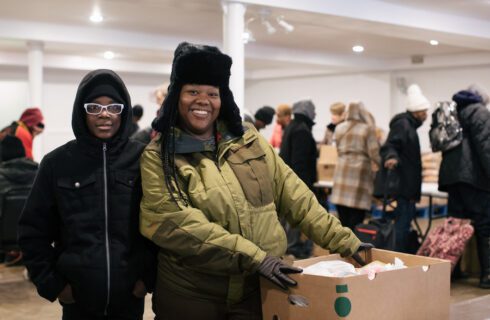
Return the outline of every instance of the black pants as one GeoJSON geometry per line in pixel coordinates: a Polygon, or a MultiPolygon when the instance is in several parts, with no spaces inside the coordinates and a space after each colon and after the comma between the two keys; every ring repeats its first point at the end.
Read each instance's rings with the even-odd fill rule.
{"type": "Polygon", "coordinates": [[[477,236],[490,237],[490,192],[486,192],[475,188],[468,184],[461,183],[453,185],[448,188],[448,215],[453,217],[465,219],[471,219],[477,236]]]}
{"type": "Polygon", "coordinates": [[[338,215],[341,222],[343,226],[347,227],[353,230],[356,225],[363,222],[365,217],[366,211],[367,210],[361,209],[353,208],[340,205],[336,205],[338,215]]]}
{"type": "Polygon", "coordinates": [[[135,297],[125,305],[119,307],[115,306],[111,307],[108,315],[95,315],[87,312],[83,306],[80,306],[75,303],[73,304],[62,304],[63,310],[62,320],[143,320],[144,304],[144,298],[137,298],[135,297]]]}
{"type": "Polygon", "coordinates": [[[230,306],[223,302],[208,301],[185,297],[163,288],[157,282],[157,286],[153,295],[153,310],[156,316],[154,320],[192,320],[196,319],[203,320],[261,320],[262,318],[260,291],[237,304],[230,306]]]}

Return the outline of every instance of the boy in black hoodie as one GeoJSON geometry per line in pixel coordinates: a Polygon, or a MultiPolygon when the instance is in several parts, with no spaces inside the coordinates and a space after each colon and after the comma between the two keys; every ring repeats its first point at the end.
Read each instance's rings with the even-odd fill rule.
{"type": "Polygon", "coordinates": [[[139,161],[144,145],[129,139],[132,116],[130,96],[121,78],[111,70],[96,70],[86,75],[80,83],[73,107],[72,126],[76,138],[46,155],[40,165],[39,171],[19,223],[19,242],[29,274],[41,296],[51,301],[59,300],[63,307],[63,319],[142,319],[145,293],[154,286],[156,260],[148,242],[139,234],[139,204],[141,196],[139,161]]]}

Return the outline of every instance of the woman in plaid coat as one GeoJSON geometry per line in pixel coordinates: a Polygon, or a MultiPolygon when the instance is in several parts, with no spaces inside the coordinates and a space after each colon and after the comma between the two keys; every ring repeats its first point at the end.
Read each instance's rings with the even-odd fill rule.
{"type": "Polygon", "coordinates": [[[339,218],[343,225],[352,229],[356,224],[361,223],[364,219],[366,211],[370,209],[372,200],[374,174],[372,168],[374,162],[379,168],[380,162],[379,149],[379,145],[376,139],[375,130],[374,119],[361,102],[355,102],[349,104],[346,116],[346,121],[338,125],[335,131],[335,139],[337,144],[338,156],[338,161],[334,176],[334,183],[331,198],[331,202],[336,205],[339,218]]]}

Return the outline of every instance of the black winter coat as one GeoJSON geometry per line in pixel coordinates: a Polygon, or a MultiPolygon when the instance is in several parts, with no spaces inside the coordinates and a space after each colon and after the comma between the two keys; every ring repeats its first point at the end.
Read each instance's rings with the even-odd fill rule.
{"type": "Polygon", "coordinates": [[[67,283],[71,285],[75,302],[80,309],[95,316],[102,315],[134,314],[135,298],[132,294],[134,283],[141,278],[150,290],[154,285],[156,270],[156,261],[147,241],[139,234],[139,206],[141,194],[139,159],[145,145],[128,140],[131,120],[130,97],[121,79],[110,70],[98,70],[88,74],[80,84],[74,104],[72,125],[76,138],[46,155],[43,159],[31,193],[19,223],[19,241],[30,276],[41,296],[51,301],[55,300],[67,283]],[[101,81],[109,82],[116,86],[125,106],[121,118],[121,126],[116,135],[107,141],[99,139],[89,133],[85,121],[86,114],[82,106],[92,85],[101,81]]]}
{"type": "Polygon", "coordinates": [[[284,131],[280,151],[280,156],[285,162],[302,180],[311,190],[317,178],[316,164],[317,158],[317,152],[316,143],[312,134],[312,127],[314,123],[306,116],[299,114],[295,114],[294,118],[284,131]]]}
{"type": "Polygon", "coordinates": [[[398,181],[398,188],[393,193],[394,196],[400,196],[412,200],[419,200],[421,195],[422,172],[421,157],[421,152],[417,128],[421,126],[422,122],[414,117],[410,112],[405,112],[395,116],[390,122],[390,130],[387,140],[380,150],[380,154],[382,159],[382,164],[389,159],[398,159],[398,164],[394,172],[398,181]]]}
{"type": "Polygon", "coordinates": [[[464,183],[469,184],[478,189],[485,191],[490,192],[490,113],[481,102],[481,98],[468,91],[461,91],[453,96],[453,100],[457,103],[457,108],[459,121],[463,129],[463,141],[459,146],[446,152],[444,151],[439,174],[439,190],[443,191],[447,191],[449,186],[459,183],[464,183]]]}
{"type": "MultiPolygon", "coordinates": [[[[7,193],[13,189],[18,188],[24,188],[27,190],[31,187],[38,169],[38,164],[30,159],[24,158],[17,158],[6,161],[0,163],[0,209],[1,211],[3,207],[3,201],[4,197],[7,193]]],[[[2,212],[0,211],[0,217],[2,217],[2,212]]]]}

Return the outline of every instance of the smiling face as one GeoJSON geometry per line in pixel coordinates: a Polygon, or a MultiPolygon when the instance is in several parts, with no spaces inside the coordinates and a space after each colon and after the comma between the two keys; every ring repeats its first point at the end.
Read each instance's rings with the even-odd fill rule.
{"type": "MultiPolygon", "coordinates": [[[[103,140],[112,138],[116,134],[120,127],[121,123],[121,114],[117,114],[117,115],[109,113],[105,108],[99,115],[86,114],[86,122],[89,132],[96,137],[103,140]]],[[[100,96],[90,102],[95,103],[102,105],[108,105],[116,102],[112,98],[105,96],[100,96]]]]}
{"type": "Polygon", "coordinates": [[[213,133],[213,126],[219,114],[221,103],[219,88],[214,86],[204,85],[187,84],[182,87],[180,94],[178,107],[179,113],[179,124],[182,129],[201,139],[209,139],[213,133]]]}

